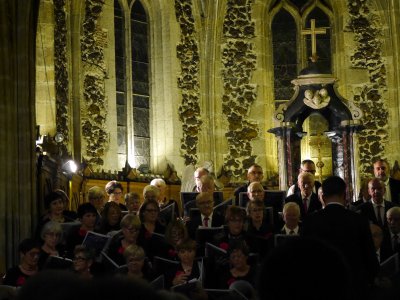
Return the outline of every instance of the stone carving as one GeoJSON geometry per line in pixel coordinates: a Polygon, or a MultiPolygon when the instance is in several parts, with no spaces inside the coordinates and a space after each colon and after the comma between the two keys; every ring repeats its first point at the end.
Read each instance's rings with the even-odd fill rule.
{"type": "Polygon", "coordinates": [[[88,163],[100,166],[104,164],[102,157],[104,156],[108,140],[108,135],[105,129],[105,122],[107,113],[105,93],[104,87],[105,83],[106,71],[103,48],[106,43],[104,42],[105,36],[103,31],[97,27],[97,21],[101,14],[104,3],[104,0],[85,0],[85,16],[83,24],[83,34],[81,38],[81,51],[83,66],[83,92],[84,104],[82,108],[82,135],[86,143],[86,154],[88,163]]]}
{"type": "Polygon", "coordinates": [[[387,88],[386,77],[386,68],[382,56],[382,43],[379,37],[381,36],[381,22],[379,17],[370,6],[370,2],[363,0],[349,0],[347,5],[349,10],[350,18],[348,26],[355,34],[354,38],[357,43],[357,47],[351,57],[351,61],[354,67],[366,69],[369,76],[369,82],[365,82],[362,87],[355,91],[354,101],[361,109],[364,113],[364,117],[361,120],[366,129],[360,132],[359,136],[360,168],[360,176],[369,176],[371,173],[371,162],[378,158],[385,158],[385,145],[388,140],[387,125],[388,127],[388,110],[386,104],[386,92],[387,88]]]}
{"type": "Polygon", "coordinates": [[[55,18],[54,27],[54,58],[55,80],[56,83],[55,87],[56,100],[56,131],[64,136],[63,140],[60,144],[64,152],[66,150],[69,140],[69,86],[68,69],[67,46],[67,33],[66,10],[66,0],[54,0],[54,14],[55,18]]]}
{"type": "Polygon", "coordinates": [[[183,136],[181,140],[181,154],[185,161],[185,165],[193,164],[197,164],[198,159],[197,150],[202,121],[200,115],[200,108],[199,104],[200,100],[199,83],[199,67],[200,61],[198,45],[192,10],[192,0],[175,0],[175,8],[176,18],[179,24],[181,32],[181,40],[177,47],[177,57],[180,61],[181,71],[177,81],[182,94],[182,101],[179,107],[179,116],[182,126],[183,136]]]}
{"type": "Polygon", "coordinates": [[[315,91],[315,93],[313,90],[307,89],[304,94],[305,98],[303,100],[304,104],[314,109],[320,109],[325,107],[329,104],[330,100],[330,97],[327,90],[323,88],[323,89],[315,91]]]}
{"type": "Polygon", "coordinates": [[[224,89],[224,93],[222,99],[222,110],[228,122],[228,130],[225,134],[228,143],[229,153],[224,156],[224,167],[230,174],[237,179],[241,179],[246,169],[255,161],[256,155],[252,155],[252,148],[251,141],[259,137],[259,131],[257,123],[252,120],[248,119],[250,109],[257,97],[256,91],[257,85],[249,83],[256,66],[256,61],[257,57],[250,40],[254,37],[255,29],[255,25],[251,18],[252,0],[242,0],[240,1],[228,0],[226,13],[223,26],[223,33],[226,41],[222,46],[222,62],[223,66],[222,77],[224,89]]]}

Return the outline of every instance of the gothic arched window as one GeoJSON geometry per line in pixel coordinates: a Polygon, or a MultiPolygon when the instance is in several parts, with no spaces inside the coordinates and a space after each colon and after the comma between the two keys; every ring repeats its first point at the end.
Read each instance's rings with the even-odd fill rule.
{"type": "Polygon", "coordinates": [[[144,8],[139,0],[135,1],[127,15],[120,5],[120,1],[114,0],[114,23],[115,39],[116,97],[117,119],[118,147],[118,159],[120,164],[129,161],[135,167],[142,165],[150,166],[150,113],[149,70],[148,19],[144,8]],[[130,41],[130,49],[127,48],[125,33],[126,32],[124,16],[129,16],[130,41]],[[130,66],[126,63],[130,61],[130,66]]]}
{"type": "Polygon", "coordinates": [[[315,26],[318,28],[326,28],[326,34],[319,34],[316,36],[317,42],[317,48],[318,62],[326,72],[332,72],[331,46],[330,19],[328,14],[331,10],[326,1],[320,0],[288,0],[286,1],[276,1],[272,6],[270,11],[273,12],[271,25],[274,78],[274,92],[275,106],[277,107],[282,103],[289,100],[293,94],[293,90],[291,80],[297,77],[300,71],[307,66],[311,56],[311,39],[310,35],[302,35],[301,30],[310,28],[311,19],[315,19],[315,26]]]}

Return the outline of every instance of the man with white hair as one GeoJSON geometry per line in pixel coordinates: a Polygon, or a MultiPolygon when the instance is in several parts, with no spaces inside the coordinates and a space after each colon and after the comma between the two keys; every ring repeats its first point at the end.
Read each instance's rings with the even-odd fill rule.
{"type": "Polygon", "coordinates": [[[298,177],[298,183],[299,191],[289,196],[285,199],[285,203],[294,202],[298,204],[300,208],[301,216],[302,221],[306,215],[322,208],[322,205],[318,198],[317,193],[313,192],[314,188],[314,181],[315,183],[314,177],[311,173],[305,172],[301,172],[298,177]]]}

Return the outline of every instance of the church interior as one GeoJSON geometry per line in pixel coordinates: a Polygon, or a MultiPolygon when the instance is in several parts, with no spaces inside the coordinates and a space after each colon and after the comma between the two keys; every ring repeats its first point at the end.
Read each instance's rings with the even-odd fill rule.
{"type": "Polygon", "coordinates": [[[247,169],[255,163],[264,169],[264,185],[273,190],[287,190],[297,179],[300,162],[305,159],[312,159],[317,165],[316,178],[321,181],[332,174],[342,177],[349,186],[348,198],[355,201],[363,179],[371,175],[373,161],[382,158],[390,163],[392,177],[400,179],[398,150],[400,146],[400,2],[395,0],[64,0],[0,0],[1,110],[0,187],[0,274],[19,260],[15,250],[20,240],[31,235],[43,210],[43,198],[51,189],[60,188],[67,192],[74,208],[84,201],[88,189],[95,185],[103,186],[110,180],[119,180],[127,190],[140,192],[154,178],[162,178],[167,182],[169,196],[178,200],[182,187],[197,167],[204,166],[214,174],[226,200],[231,197],[234,189],[245,182],[247,169]]]}

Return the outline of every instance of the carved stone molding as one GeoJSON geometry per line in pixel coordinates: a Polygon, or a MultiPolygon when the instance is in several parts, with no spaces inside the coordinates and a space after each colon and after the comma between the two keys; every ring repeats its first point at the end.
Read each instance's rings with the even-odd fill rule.
{"type": "Polygon", "coordinates": [[[200,98],[199,69],[200,61],[198,43],[196,35],[196,31],[192,11],[192,0],[175,0],[175,7],[176,19],[179,24],[181,32],[180,42],[177,46],[177,57],[180,62],[181,71],[178,77],[178,87],[181,91],[182,95],[181,105],[179,107],[179,117],[182,124],[183,137],[181,139],[181,154],[185,161],[185,165],[191,164],[195,165],[198,161],[197,150],[199,138],[202,122],[199,102],[200,98]]]}
{"type": "Polygon", "coordinates": [[[97,27],[97,21],[101,15],[104,3],[104,0],[85,0],[85,17],[83,23],[83,34],[81,37],[81,51],[83,66],[83,92],[84,104],[82,108],[82,135],[86,143],[86,159],[90,165],[104,165],[103,157],[108,143],[108,137],[105,126],[107,112],[105,92],[104,85],[105,87],[106,68],[104,56],[104,48],[106,45],[107,38],[101,28],[97,27]]]}
{"type": "Polygon", "coordinates": [[[382,43],[380,39],[382,26],[380,18],[371,7],[370,1],[360,0],[348,0],[348,7],[350,18],[348,26],[355,34],[354,38],[357,43],[357,46],[351,58],[352,67],[366,69],[369,76],[369,81],[364,83],[355,93],[354,102],[364,112],[364,116],[361,120],[366,129],[359,133],[360,174],[366,176],[371,174],[371,161],[376,159],[385,157],[385,145],[388,140],[388,112],[385,96],[387,88],[386,75],[386,68],[382,56],[382,43]]]}
{"type": "Polygon", "coordinates": [[[228,0],[226,13],[223,26],[223,31],[225,42],[222,46],[222,63],[223,65],[222,76],[224,91],[222,98],[222,110],[228,122],[228,130],[225,134],[228,143],[229,153],[224,156],[224,167],[234,178],[241,179],[244,174],[244,170],[248,168],[251,164],[255,162],[256,155],[252,154],[252,148],[251,141],[259,137],[259,130],[258,125],[255,121],[248,119],[250,109],[257,97],[256,88],[256,84],[251,84],[251,79],[256,66],[256,61],[257,57],[254,49],[254,45],[251,41],[255,35],[255,26],[251,14],[253,0],[248,0],[238,1],[228,0]]]}

